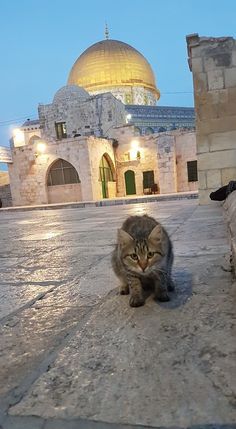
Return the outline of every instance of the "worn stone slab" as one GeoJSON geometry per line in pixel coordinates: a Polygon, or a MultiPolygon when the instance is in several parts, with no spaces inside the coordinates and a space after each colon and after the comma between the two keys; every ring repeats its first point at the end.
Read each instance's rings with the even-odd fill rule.
{"type": "MultiPolygon", "coordinates": [[[[231,375],[235,369],[233,332],[234,314],[234,292],[230,273],[221,268],[229,248],[221,207],[198,207],[195,201],[179,201],[111,207],[86,208],[82,211],[74,209],[34,212],[0,214],[1,239],[4,244],[0,249],[0,256],[4,260],[3,279],[9,287],[7,304],[17,311],[3,319],[0,347],[0,383],[3,403],[7,412],[0,421],[4,429],[39,428],[47,429],[100,428],[112,427],[116,429],[153,427],[164,428],[180,428],[192,426],[196,429],[234,427],[235,386],[231,375]],[[128,297],[117,295],[118,282],[111,270],[110,255],[116,236],[116,230],[128,215],[148,213],[161,221],[171,235],[175,251],[174,278],[178,288],[169,303],[157,304],[150,295],[144,307],[137,309],[129,308],[128,297]],[[45,295],[32,303],[29,299],[31,284],[45,288],[45,295]],[[15,302],[10,287],[11,272],[14,286],[19,288],[20,303],[15,302]],[[48,291],[50,279],[54,281],[52,290],[48,291]]],[[[0,291],[5,283],[0,283],[0,291]]]]}
{"type": "Polygon", "coordinates": [[[232,317],[234,313],[234,303],[226,296],[217,296],[209,301],[204,297],[195,295],[177,308],[171,310],[170,304],[158,305],[150,297],[142,309],[130,309],[127,297],[112,296],[95,312],[84,328],[61,352],[52,368],[36,382],[26,397],[9,412],[14,415],[34,415],[46,418],[73,418],[80,417],[111,422],[160,426],[186,426],[203,423],[235,423],[235,400],[236,388],[232,376],[236,368],[234,356],[235,348],[232,330],[232,317]],[[215,317],[220,306],[223,318],[215,317]]]}

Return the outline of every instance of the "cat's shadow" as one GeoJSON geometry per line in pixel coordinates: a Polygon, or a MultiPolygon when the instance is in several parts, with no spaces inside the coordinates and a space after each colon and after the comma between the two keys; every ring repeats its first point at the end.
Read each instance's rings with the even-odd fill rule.
{"type": "MultiPolygon", "coordinates": [[[[192,296],[192,276],[191,272],[190,272],[185,269],[175,269],[172,276],[175,286],[175,291],[171,292],[167,292],[171,300],[167,302],[161,302],[155,299],[155,302],[163,308],[170,309],[175,309],[186,304],[192,296]]],[[[153,289],[146,287],[144,293],[145,301],[152,296],[153,298],[153,289]]]]}

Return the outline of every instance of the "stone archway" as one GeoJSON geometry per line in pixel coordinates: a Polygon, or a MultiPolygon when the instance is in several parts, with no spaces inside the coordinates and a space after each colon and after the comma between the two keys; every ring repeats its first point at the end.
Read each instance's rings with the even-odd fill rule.
{"type": "Polygon", "coordinates": [[[49,168],[47,174],[46,179],[48,198],[48,203],[53,203],[74,202],[81,201],[81,185],[78,173],[74,166],[66,160],[59,158],[52,163],[49,168]]]}
{"type": "Polygon", "coordinates": [[[104,153],[100,161],[99,168],[99,179],[101,183],[102,191],[102,198],[112,198],[116,196],[116,190],[115,173],[115,169],[113,163],[111,159],[107,153],[104,153]]]}

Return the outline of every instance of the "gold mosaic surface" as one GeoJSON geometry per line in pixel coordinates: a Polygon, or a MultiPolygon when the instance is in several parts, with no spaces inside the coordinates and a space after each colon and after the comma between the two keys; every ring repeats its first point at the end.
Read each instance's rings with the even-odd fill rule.
{"type": "Polygon", "coordinates": [[[86,50],[82,54],[77,60],[73,66],[69,75],[68,84],[75,84],[82,87],[88,91],[94,91],[117,86],[141,86],[150,90],[159,98],[159,91],[156,87],[155,78],[150,65],[142,54],[128,44],[114,40],[104,40],[93,45],[86,50]]]}

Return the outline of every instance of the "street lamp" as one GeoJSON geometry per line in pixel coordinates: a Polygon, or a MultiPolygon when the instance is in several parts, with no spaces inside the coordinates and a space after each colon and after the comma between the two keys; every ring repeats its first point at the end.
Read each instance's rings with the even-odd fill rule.
{"type": "Polygon", "coordinates": [[[46,151],[46,147],[47,147],[46,143],[42,141],[39,141],[41,142],[37,143],[35,156],[36,158],[40,155],[44,153],[46,151]]]}

